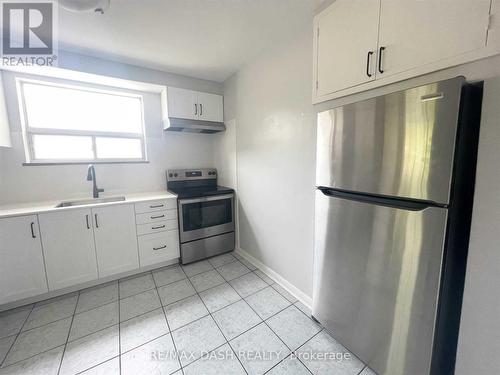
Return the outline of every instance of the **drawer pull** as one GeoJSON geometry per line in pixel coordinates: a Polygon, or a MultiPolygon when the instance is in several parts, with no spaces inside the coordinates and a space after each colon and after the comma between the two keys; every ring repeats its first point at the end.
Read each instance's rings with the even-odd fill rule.
{"type": "Polygon", "coordinates": [[[156,248],[153,247],[154,252],[155,251],[163,249],[167,247],[167,245],[166,245],[156,248]]]}
{"type": "Polygon", "coordinates": [[[148,207],[153,208],[159,208],[164,207],[164,204],[160,204],[158,205],[151,205],[148,207]]]}
{"type": "Polygon", "coordinates": [[[155,230],[156,229],[160,229],[165,228],[165,225],[161,225],[161,226],[152,227],[151,229],[155,230]]]}
{"type": "Polygon", "coordinates": [[[36,237],[34,229],[34,222],[31,222],[30,226],[31,228],[31,232],[32,238],[34,238],[35,240],[36,237]]]}
{"type": "Polygon", "coordinates": [[[163,215],[155,216],[151,216],[151,220],[152,219],[164,218],[165,217],[164,213],[163,215]]]}

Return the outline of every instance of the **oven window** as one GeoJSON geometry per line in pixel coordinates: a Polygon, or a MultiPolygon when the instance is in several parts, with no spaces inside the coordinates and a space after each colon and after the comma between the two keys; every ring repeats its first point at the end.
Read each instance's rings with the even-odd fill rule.
{"type": "Polygon", "coordinates": [[[184,232],[231,223],[232,221],[232,203],[231,199],[221,199],[212,201],[191,203],[182,205],[183,225],[183,230],[184,232]]]}

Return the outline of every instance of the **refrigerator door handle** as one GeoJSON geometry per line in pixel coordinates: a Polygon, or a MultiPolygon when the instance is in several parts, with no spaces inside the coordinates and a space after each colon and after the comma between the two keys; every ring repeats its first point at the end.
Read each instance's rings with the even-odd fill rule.
{"type": "Polygon", "coordinates": [[[318,189],[326,196],[339,198],[354,201],[389,207],[413,211],[421,211],[431,207],[437,207],[446,208],[447,206],[428,201],[422,201],[411,199],[405,199],[381,196],[371,194],[352,192],[320,186],[318,189]]]}

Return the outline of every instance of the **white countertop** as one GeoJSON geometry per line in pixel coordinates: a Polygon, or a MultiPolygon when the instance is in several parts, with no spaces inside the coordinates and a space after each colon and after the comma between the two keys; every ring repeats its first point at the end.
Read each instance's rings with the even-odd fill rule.
{"type": "Polygon", "coordinates": [[[77,206],[63,207],[54,207],[62,202],[92,199],[88,196],[65,199],[62,199],[55,201],[31,202],[27,203],[18,203],[0,206],[0,218],[33,214],[57,211],[72,210],[77,209],[107,206],[134,203],[144,201],[167,199],[177,199],[176,195],[166,191],[158,191],[152,192],[126,194],[100,194],[100,198],[125,197],[125,201],[120,201],[101,203],[89,204],[77,206]]]}

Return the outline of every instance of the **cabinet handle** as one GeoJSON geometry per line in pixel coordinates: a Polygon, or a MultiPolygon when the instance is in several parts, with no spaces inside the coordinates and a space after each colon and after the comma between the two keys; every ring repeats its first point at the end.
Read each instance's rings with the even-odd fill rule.
{"type": "Polygon", "coordinates": [[[201,103],[200,106],[200,117],[203,113],[203,107],[201,103]]]}
{"type": "Polygon", "coordinates": [[[36,236],[34,230],[34,222],[30,222],[32,223],[30,225],[32,238],[36,238],[36,236]]]}
{"type": "Polygon", "coordinates": [[[89,216],[90,215],[86,215],[86,221],[87,229],[90,229],[89,216]]]}
{"type": "Polygon", "coordinates": [[[151,219],[156,219],[165,217],[165,215],[162,215],[158,216],[151,216],[151,219]]]}
{"type": "Polygon", "coordinates": [[[161,225],[161,226],[152,227],[153,230],[158,229],[166,228],[165,227],[165,225],[161,225]]]}
{"type": "Polygon", "coordinates": [[[98,219],[98,214],[95,214],[95,218],[96,228],[99,228],[98,219]]]}
{"type": "Polygon", "coordinates": [[[370,66],[371,56],[373,55],[373,51],[369,51],[367,55],[366,72],[366,73],[368,77],[372,77],[372,74],[370,72],[370,66]]]}
{"type": "Polygon", "coordinates": [[[196,103],[194,104],[195,110],[195,115],[199,114],[198,113],[198,107],[196,103]]]}
{"type": "Polygon", "coordinates": [[[154,252],[155,251],[163,249],[167,247],[165,244],[164,246],[163,246],[156,248],[153,247],[154,252]]]}
{"type": "Polygon", "coordinates": [[[161,204],[159,205],[154,205],[148,206],[151,208],[160,208],[164,206],[165,205],[161,204]]]}
{"type": "Polygon", "coordinates": [[[380,73],[384,73],[384,70],[382,68],[382,56],[383,50],[384,52],[386,48],[385,47],[381,47],[379,48],[378,65],[378,70],[380,73]]]}

